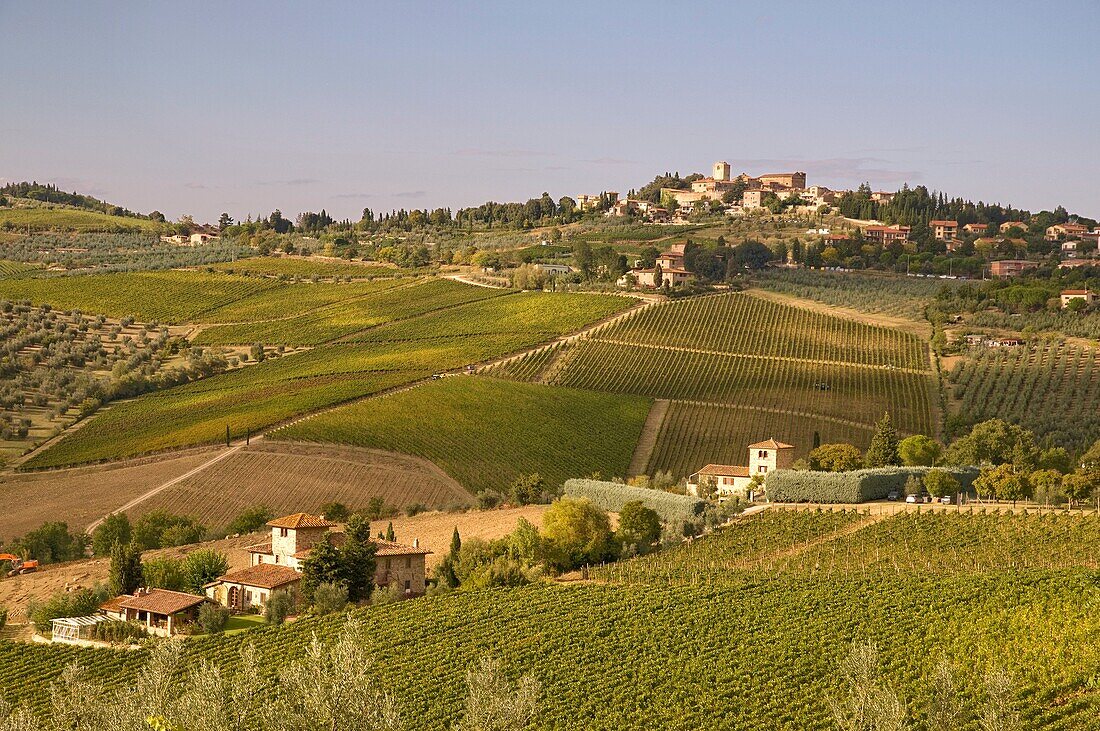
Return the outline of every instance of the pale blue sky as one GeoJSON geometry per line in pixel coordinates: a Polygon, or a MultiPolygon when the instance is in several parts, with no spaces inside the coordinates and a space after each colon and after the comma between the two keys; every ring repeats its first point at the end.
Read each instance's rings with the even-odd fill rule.
{"type": "Polygon", "coordinates": [[[637,187],[662,171],[707,171],[716,158],[752,173],[804,168],[812,185],[853,186],[864,180],[891,191],[907,181],[986,201],[998,201],[1036,209],[1062,204],[1087,215],[1100,216],[1100,2],[719,3],[323,2],[0,2],[0,179],[52,181],[140,210],[213,219],[223,209],[238,217],[279,207],[288,216],[309,208],[357,218],[362,208],[461,206],[479,203],[637,187]]]}

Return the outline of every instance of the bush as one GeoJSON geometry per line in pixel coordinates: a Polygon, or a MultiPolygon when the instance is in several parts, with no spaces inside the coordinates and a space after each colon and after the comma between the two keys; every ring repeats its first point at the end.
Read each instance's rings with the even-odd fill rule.
{"type": "MultiPolygon", "coordinates": [[[[910,476],[921,478],[932,468],[924,467],[885,467],[838,473],[807,471],[780,470],[768,474],[765,483],[768,499],[773,502],[858,503],[886,498],[892,490],[903,491],[910,476]]],[[[974,468],[957,468],[949,471],[960,483],[967,490],[979,472],[974,468]]]]}
{"type": "Polygon", "coordinates": [[[381,606],[398,602],[405,598],[404,592],[397,585],[392,585],[378,589],[371,594],[370,602],[372,606],[381,606]]]}
{"type": "Polygon", "coordinates": [[[287,591],[275,591],[270,594],[264,608],[264,616],[267,623],[278,625],[283,624],[287,616],[293,611],[294,605],[293,599],[287,591]]]}
{"type": "Polygon", "coordinates": [[[313,592],[313,609],[318,614],[328,614],[342,612],[347,605],[348,599],[348,591],[345,585],[334,583],[320,583],[313,592]]]}
{"type": "Polygon", "coordinates": [[[579,497],[588,499],[598,506],[612,512],[620,512],[628,502],[639,501],[646,507],[656,512],[663,522],[672,523],[695,522],[703,513],[706,505],[705,501],[696,497],[681,495],[650,489],[631,487],[617,483],[585,479],[569,479],[564,486],[564,495],[571,497],[579,497]]]}
{"type": "Polygon", "coordinates": [[[93,639],[109,642],[122,642],[132,639],[142,639],[149,636],[145,626],[136,622],[116,621],[112,620],[98,623],[93,630],[93,639]]]}
{"type": "Polygon", "coordinates": [[[82,589],[72,592],[56,594],[45,602],[40,604],[33,601],[29,604],[27,612],[36,629],[40,633],[45,633],[51,631],[51,620],[55,618],[92,615],[97,611],[99,606],[108,598],[106,588],[98,585],[94,590],[82,589]]]}
{"type": "Polygon", "coordinates": [[[351,513],[349,509],[345,504],[333,501],[325,504],[320,507],[321,514],[326,520],[334,522],[344,522],[349,518],[351,513]]]}
{"type": "Polygon", "coordinates": [[[229,525],[226,529],[227,535],[240,534],[247,534],[258,530],[263,527],[266,523],[274,518],[274,515],[270,509],[265,506],[258,506],[248,509],[239,514],[229,525]]]}
{"type": "Polygon", "coordinates": [[[197,625],[201,631],[207,634],[219,634],[224,630],[230,614],[229,610],[225,607],[211,602],[206,602],[200,606],[197,619],[197,625]]]}
{"type": "Polygon", "coordinates": [[[5,608],[0,608],[0,631],[4,630],[8,616],[8,610],[5,608]]]}

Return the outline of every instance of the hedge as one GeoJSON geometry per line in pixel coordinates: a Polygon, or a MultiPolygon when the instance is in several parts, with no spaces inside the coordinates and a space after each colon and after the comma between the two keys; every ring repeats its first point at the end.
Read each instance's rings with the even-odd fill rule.
{"type": "Polygon", "coordinates": [[[671,493],[659,490],[633,487],[618,483],[584,479],[570,479],[565,482],[563,491],[565,496],[587,498],[600,507],[611,512],[619,512],[626,503],[633,501],[639,501],[656,512],[663,522],[671,523],[695,521],[703,512],[705,507],[705,501],[695,497],[671,493]]]}
{"type": "MultiPolygon", "coordinates": [[[[902,490],[910,476],[922,477],[934,467],[886,467],[842,472],[830,472],[781,470],[769,473],[765,481],[765,489],[770,502],[785,502],[858,503],[886,498],[892,490],[902,490]]],[[[958,479],[963,490],[969,490],[978,473],[976,468],[965,467],[945,469],[958,479]]]]}

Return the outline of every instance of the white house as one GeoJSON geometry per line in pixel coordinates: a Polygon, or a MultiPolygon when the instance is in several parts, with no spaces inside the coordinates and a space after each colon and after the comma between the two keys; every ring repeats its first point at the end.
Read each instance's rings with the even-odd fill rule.
{"type": "Polygon", "coordinates": [[[758,475],[762,477],[771,471],[790,468],[794,461],[794,446],[778,441],[773,438],[748,446],[748,466],[709,464],[688,477],[687,489],[690,494],[699,495],[701,485],[708,484],[715,488],[720,500],[735,495],[752,497],[749,492],[753,477],[758,475]]]}

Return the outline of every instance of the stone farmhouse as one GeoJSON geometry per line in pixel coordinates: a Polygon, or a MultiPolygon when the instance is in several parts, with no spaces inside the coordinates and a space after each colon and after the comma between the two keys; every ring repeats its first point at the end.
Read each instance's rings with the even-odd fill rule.
{"type": "MultiPolygon", "coordinates": [[[[271,541],[249,547],[250,567],[227,573],[205,587],[207,597],[235,611],[262,610],[273,591],[297,592],[301,579],[302,565],[314,546],[337,525],[321,517],[302,512],[274,519],[266,524],[271,530],[271,541]]],[[[432,552],[420,547],[417,540],[412,547],[381,540],[373,540],[376,546],[376,571],[373,583],[381,587],[395,586],[407,596],[420,596],[426,591],[426,556],[432,552]]],[[[331,539],[337,547],[344,542],[343,532],[331,532],[331,539]]]]}
{"type": "Polygon", "coordinates": [[[719,500],[736,496],[752,498],[751,489],[753,478],[758,475],[762,477],[771,471],[790,468],[794,461],[794,446],[772,439],[748,445],[748,466],[737,465],[708,464],[688,478],[687,487],[689,494],[699,496],[701,486],[710,485],[716,489],[719,500]]]}
{"type": "Polygon", "coordinates": [[[655,288],[663,285],[676,286],[690,281],[694,278],[693,274],[685,269],[684,259],[686,244],[678,243],[671,246],[669,250],[656,257],[655,266],[651,268],[645,268],[635,267],[617,281],[620,286],[629,286],[632,281],[643,287],[655,288]]]}
{"type": "Polygon", "coordinates": [[[199,607],[208,600],[198,595],[158,588],[151,589],[139,588],[131,595],[122,595],[114,598],[100,606],[100,610],[107,619],[134,622],[144,625],[149,634],[165,637],[178,633],[183,627],[196,619],[199,607]]]}
{"type": "Polygon", "coordinates": [[[1083,300],[1086,305],[1092,305],[1097,299],[1096,294],[1087,289],[1068,289],[1061,291],[1060,296],[1061,308],[1067,308],[1074,300],[1083,300]]]}

